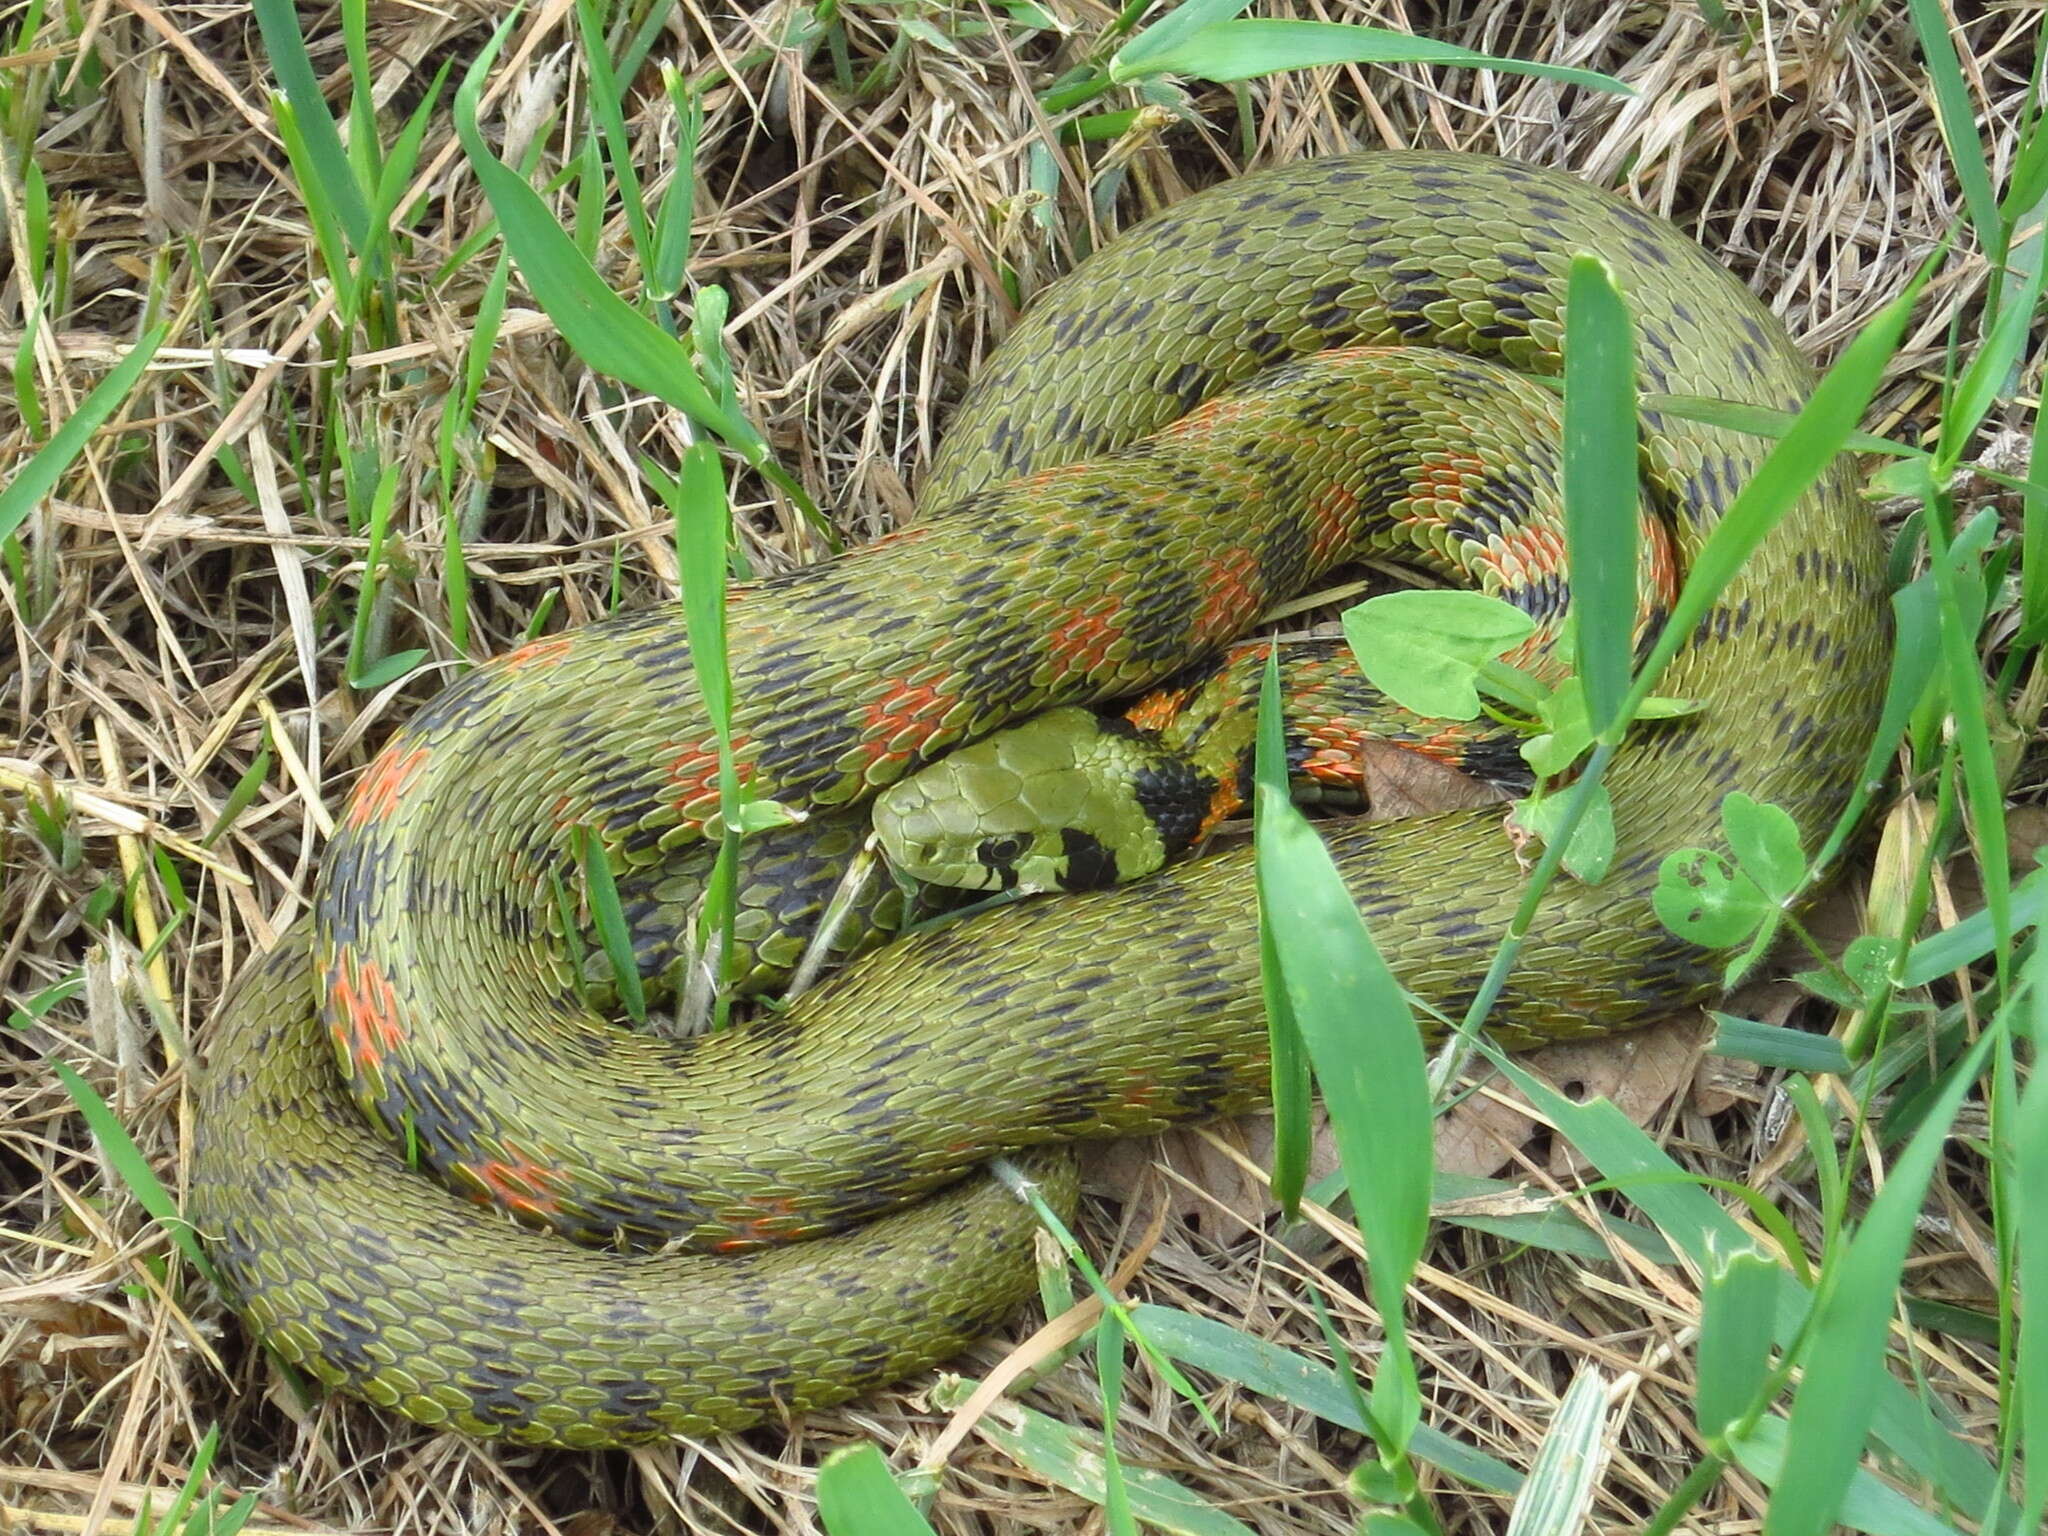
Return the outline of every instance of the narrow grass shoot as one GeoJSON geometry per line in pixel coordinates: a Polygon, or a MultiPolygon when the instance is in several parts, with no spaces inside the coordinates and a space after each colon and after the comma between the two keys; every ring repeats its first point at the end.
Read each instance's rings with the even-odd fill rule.
{"type": "Polygon", "coordinates": [[[585,898],[602,950],[608,961],[621,1007],[635,1023],[644,1022],[648,1013],[629,926],[622,907],[606,841],[601,833],[589,827],[576,827],[571,834],[583,878],[585,898]]]}
{"type": "Polygon", "coordinates": [[[692,350],[613,292],[561,228],[548,207],[519,174],[494,155],[482,135],[477,116],[483,81],[508,35],[509,20],[501,25],[470,67],[455,97],[455,120],[466,155],[497,216],[506,246],[528,287],[572,349],[590,367],[672,404],[701,428],[735,449],[813,520],[819,515],[807,492],[773,460],[765,440],[743,414],[726,408],[699,379],[692,350]]]}
{"type": "Polygon", "coordinates": [[[170,326],[160,323],[144,334],[37,451],[18,467],[0,492],[0,540],[13,535],[51,492],[90,440],[126,402],[169,333],[170,326]]]}
{"type": "MultiPolygon", "coordinates": [[[[1212,1319],[1155,1304],[1140,1304],[1130,1309],[1132,1321],[1166,1356],[1233,1382],[1246,1389],[1280,1399],[1329,1422],[1361,1434],[1370,1434],[1369,1416],[1362,1413],[1336,1371],[1306,1357],[1212,1319]]],[[[1419,1425],[1410,1444],[1411,1455],[1474,1487],[1509,1494],[1522,1485],[1522,1475],[1512,1467],[1424,1423],[1419,1425]]]]}
{"type": "Polygon", "coordinates": [[[2035,1068],[2008,1127],[2012,1159],[2007,1187],[2014,1193],[2006,1228],[2017,1255],[2012,1277],[2030,1306],[2020,1326],[2010,1373],[2013,1385],[2004,1403],[2008,1423],[2018,1418],[2018,1448],[2025,1454],[2022,1530],[2039,1529],[2048,1510],[2048,1309],[2039,1300],[2048,1296],[2048,1076],[2039,1065],[2048,1053],[2048,952],[2037,938],[2028,966],[2028,990],[2022,1022],[2031,1041],[2035,1068]]]}

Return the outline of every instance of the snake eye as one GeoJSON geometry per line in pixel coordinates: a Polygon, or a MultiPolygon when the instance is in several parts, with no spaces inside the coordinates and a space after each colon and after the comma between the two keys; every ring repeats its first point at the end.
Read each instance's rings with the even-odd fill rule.
{"type": "Polygon", "coordinates": [[[1006,891],[1018,883],[1018,854],[1024,853],[1024,838],[985,838],[975,845],[975,860],[985,868],[989,868],[1000,874],[1006,891]]]}

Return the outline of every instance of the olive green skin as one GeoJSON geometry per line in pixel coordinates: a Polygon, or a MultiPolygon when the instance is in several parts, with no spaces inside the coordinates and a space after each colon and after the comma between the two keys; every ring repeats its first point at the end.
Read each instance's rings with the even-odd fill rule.
{"type": "MultiPolygon", "coordinates": [[[[203,1062],[190,1208],[255,1335],[329,1384],[467,1434],[586,1447],[726,1429],[833,1401],[946,1358],[1028,1295],[1031,1215],[983,1179],[930,1195],[1005,1149],[1137,1132],[1256,1104],[1267,1080],[1253,884],[1242,852],[1196,862],[1116,890],[1021,905],[917,935],[859,961],[781,1016],[685,1044],[633,1035],[576,1010],[566,965],[539,917],[574,826],[601,826],[622,869],[694,841],[716,809],[679,615],[668,610],[589,626],[479,669],[419,712],[366,775],[328,852],[311,938],[295,935],[241,978],[216,1021],[203,1062]],[[792,1236],[814,1240],[730,1257],[582,1249],[446,1193],[364,1126],[349,1099],[407,1131],[416,1158],[532,1222],[638,1249],[660,1242],[730,1250],[792,1236]]],[[[1115,243],[1041,298],[976,381],[925,488],[926,523],[845,558],[734,593],[730,633],[742,761],[758,792],[804,806],[852,805],[951,745],[1047,707],[1125,695],[1167,675],[1392,526],[1417,562],[1456,568],[1486,526],[1439,499],[1446,454],[1466,467],[1468,509],[1539,498],[1555,461],[1556,397],[1491,365],[1554,375],[1564,277],[1575,251],[1603,256],[1635,309],[1644,389],[1795,409],[1811,378],[1769,312],[1667,224],[1561,176],[1473,156],[1386,154],[1298,163],[1190,199],[1115,243]],[[1269,386],[1169,422],[1262,369],[1269,386]],[[1272,368],[1282,358],[1360,346],[1393,350],[1272,368]]],[[[1675,847],[1718,843],[1718,803],[1732,789],[1783,805],[1811,847],[1845,802],[1875,718],[1887,650],[1880,545],[1843,469],[1830,474],[1772,533],[1698,628],[1660,685],[1701,712],[1636,734],[1610,772],[1620,850],[1603,885],[1562,884],[1544,901],[1493,1021],[1509,1045],[1614,1031],[1714,992],[1718,958],[1670,936],[1650,907],[1657,862],[1675,847]]],[[[1402,983],[1439,1012],[1463,1009],[1504,930],[1525,876],[1493,812],[1328,828],[1329,846],[1402,983]]],[[[1763,453],[1758,440],[1649,413],[1644,480],[1685,564],[1763,453]]],[[[1058,1158],[1033,1163],[1062,1207],[1072,1180],[1058,1158]]]]}

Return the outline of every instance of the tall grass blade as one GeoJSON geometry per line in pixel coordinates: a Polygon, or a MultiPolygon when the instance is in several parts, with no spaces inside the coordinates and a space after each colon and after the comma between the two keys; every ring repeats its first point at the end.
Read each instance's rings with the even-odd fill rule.
{"type": "Polygon", "coordinates": [[[1269,936],[1286,1004],[1307,1048],[1345,1168],[1369,1262],[1371,1290],[1386,1330],[1386,1347],[1374,1381],[1374,1414],[1394,1443],[1382,1446],[1382,1455],[1403,1453],[1420,1417],[1420,1398],[1402,1319],[1407,1285],[1426,1239],[1431,1185],[1431,1107],[1421,1035],[1411,1011],[1321,839],[1286,794],[1284,752],[1277,752],[1276,666],[1269,656],[1256,774],[1255,863],[1262,936],[1269,936]]]}
{"type": "Polygon", "coordinates": [[[1817,1300],[1805,1370],[1788,1415],[1786,1460],[1799,1474],[1780,1482],[1765,1518],[1764,1536],[1823,1536],[1834,1524],[1871,1427],[1876,1392],[1886,1376],[1887,1339],[1902,1267],[1929,1179],[1964,1095],[1971,1089],[1995,1035],[1988,1031],[1955,1068],[1931,1112],[1894,1163],[1857,1232],[1823,1280],[1817,1300]]]}
{"type": "Polygon", "coordinates": [[[167,324],[153,327],[87,396],[74,413],[53,433],[48,441],[24,462],[0,492],[0,540],[12,535],[51,492],[90,439],[126,400],[169,333],[167,324]]]}
{"type": "Polygon", "coordinates": [[[1628,691],[1638,602],[1639,501],[1634,341],[1630,316],[1610,269],[1596,257],[1576,256],[1569,274],[1565,318],[1562,471],[1569,578],[1576,639],[1575,666],[1585,690],[1589,724],[1595,737],[1610,736],[1628,691]]]}

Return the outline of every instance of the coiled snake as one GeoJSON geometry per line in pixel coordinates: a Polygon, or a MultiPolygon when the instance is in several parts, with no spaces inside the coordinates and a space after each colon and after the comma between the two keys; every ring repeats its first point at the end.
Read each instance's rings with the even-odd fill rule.
{"type": "MultiPolygon", "coordinates": [[[[693,841],[716,810],[714,759],[676,611],[626,616],[532,643],[460,679],[401,730],[360,781],[327,856],[314,917],[237,980],[203,1054],[190,1206],[254,1335],[331,1386],[469,1434],[585,1447],[725,1429],[831,1402],[930,1365],[1001,1322],[1030,1290],[1031,1217],[1005,1192],[968,1172],[997,1151],[1147,1130],[1256,1103],[1266,1075],[1252,883],[1242,852],[1198,861],[1115,891],[1024,904],[898,942],[760,1023],[678,1045],[579,1012],[549,923],[574,828],[599,828],[622,867],[693,841]],[[531,1226],[612,1238],[609,1252],[531,1226]],[[488,1196],[526,1225],[462,1199],[488,1196]]],[[[1555,550],[1513,550],[1512,514],[1556,472],[1556,397],[1516,373],[1555,374],[1565,269],[1579,250],[1607,259],[1637,315],[1643,388],[1796,409],[1810,378],[1769,312],[1671,226],[1562,176],[1475,156],[1388,153],[1299,163],[1192,197],[1116,242],[1042,297],[983,370],[925,487],[926,520],[849,556],[734,591],[730,625],[741,762],[756,792],[804,807],[851,805],[945,747],[1051,705],[1107,699],[1157,681],[1340,562],[1398,503],[1429,526],[1418,552],[1476,541],[1556,587],[1555,550]]],[[[1566,884],[1546,901],[1495,1020],[1509,1044],[1613,1030],[1714,990],[1715,959],[1663,931],[1648,898],[1663,853],[1716,838],[1718,801],[1732,788],[1786,807],[1810,840],[1841,807],[1875,715],[1886,639],[1879,543],[1843,472],[1832,473],[1769,538],[1684,648],[1661,690],[1701,701],[1698,716],[1637,733],[1611,772],[1620,855],[1603,885],[1566,884]]],[[[1437,1009],[1461,1010],[1503,931],[1522,878],[1495,813],[1328,827],[1328,841],[1402,982],[1437,1009]]],[[[1643,422],[1643,482],[1683,564],[1763,453],[1760,441],[1650,411],[1643,422]]],[[[1030,1158],[1056,1203],[1072,1198],[1064,1154],[1030,1158]]]]}

